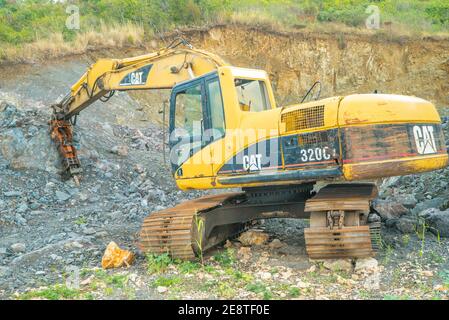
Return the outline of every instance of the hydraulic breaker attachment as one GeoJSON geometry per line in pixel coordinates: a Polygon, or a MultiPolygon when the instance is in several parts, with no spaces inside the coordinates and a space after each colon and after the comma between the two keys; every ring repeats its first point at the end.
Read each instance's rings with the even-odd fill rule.
{"type": "Polygon", "coordinates": [[[81,165],[77,155],[77,151],[73,145],[73,132],[72,125],[70,120],[63,120],[57,119],[55,114],[50,121],[50,131],[51,137],[58,149],[63,167],[63,175],[68,178],[73,177],[75,183],[79,184],[79,176],[82,171],[81,165]]]}

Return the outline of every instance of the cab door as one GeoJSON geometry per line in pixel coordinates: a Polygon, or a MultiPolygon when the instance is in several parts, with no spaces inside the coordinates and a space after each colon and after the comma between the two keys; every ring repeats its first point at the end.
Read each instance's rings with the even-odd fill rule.
{"type": "Polygon", "coordinates": [[[170,160],[173,173],[176,179],[184,179],[208,177],[212,176],[212,165],[210,159],[210,151],[205,148],[208,143],[205,134],[208,128],[209,120],[206,95],[205,82],[204,78],[200,78],[180,85],[174,88],[171,95],[170,104],[170,134],[169,138],[170,152],[170,160]]]}
{"type": "Polygon", "coordinates": [[[213,172],[217,172],[219,168],[223,165],[224,159],[224,138],[226,133],[225,124],[225,117],[224,106],[220,81],[217,73],[205,78],[206,97],[207,109],[207,122],[206,124],[208,128],[205,139],[211,154],[211,160],[213,172]]]}

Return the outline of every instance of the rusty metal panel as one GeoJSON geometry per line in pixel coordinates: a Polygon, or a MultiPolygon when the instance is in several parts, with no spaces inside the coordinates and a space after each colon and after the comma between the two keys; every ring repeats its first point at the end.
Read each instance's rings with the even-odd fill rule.
{"type": "Polygon", "coordinates": [[[442,129],[440,124],[377,124],[379,125],[357,126],[346,127],[341,130],[342,138],[343,163],[358,163],[368,161],[378,161],[441,153],[446,153],[446,147],[442,129]]]}

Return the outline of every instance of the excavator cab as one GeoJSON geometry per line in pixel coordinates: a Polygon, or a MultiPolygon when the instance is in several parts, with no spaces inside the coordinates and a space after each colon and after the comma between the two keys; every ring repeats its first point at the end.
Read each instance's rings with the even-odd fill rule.
{"type": "MultiPolygon", "coordinates": [[[[272,89],[267,75],[264,71],[231,67],[226,66],[197,78],[179,83],[172,90],[170,102],[170,116],[169,133],[170,159],[173,173],[181,185],[194,184],[207,188],[213,185],[219,168],[227,156],[225,145],[232,151],[236,151],[235,144],[227,136],[232,137],[236,135],[235,129],[240,129],[239,120],[250,114],[256,119],[259,113],[269,113],[275,108],[275,104],[272,89]]],[[[265,128],[266,122],[259,127],[265,128]]],[[[264,118],[270,116],[266,114],[264,118]]]]}

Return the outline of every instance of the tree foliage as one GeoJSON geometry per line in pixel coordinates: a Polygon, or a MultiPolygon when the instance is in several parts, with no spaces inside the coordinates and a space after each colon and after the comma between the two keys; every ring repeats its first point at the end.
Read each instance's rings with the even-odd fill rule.
{"type": "Polygon", "coordinates": [[[445,0],[332,0],[168,0],[108,0],[70,1],[26,0],[18,1],[0,0],[0,43],[20,44],[47,37],[53,33],[62,33],[66,40],[72,39],[76,32],[80,32],[98,29],[102,24],[117,24],[132,23],[143,27],[145,31],[159,32],[173,29],[179,27],[200,25],[217,22],[238,13],[244,18],[246,14],[261,15],[288,27],[300,23],[304,16],[313,17],[313,23],[339,22],[351,26],[363,26],[367,17],[366,8],[373,4],[379,7],[382,21],[390,21],[407,25],[413,28],[420,29],[426,28],[430,31],[449,31],[449,2],[445,0]],[[69,4],[78,5],[81,22],[79,31],[66,29],[65,23],[68,16],[66,9],[69,4]]]}

